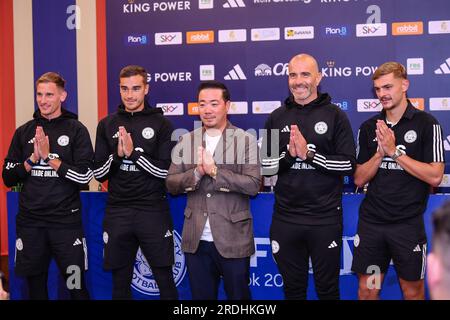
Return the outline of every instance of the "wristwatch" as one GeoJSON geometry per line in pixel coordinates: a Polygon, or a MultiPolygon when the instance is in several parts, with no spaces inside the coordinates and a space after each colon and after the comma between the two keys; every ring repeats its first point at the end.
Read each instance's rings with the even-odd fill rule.
{"type": "Polygon", "coordinates": [[[26,163],[32,167],[38,164],[39,160],[35,162],[34,163],[31,159],[31,155],[30,157],[26,159],[26,163]]]}
{"type": "Polygon", "coordinates": [[[397,148],[393,155],[391,157],[393,161],[394,159],[394,161],[401,156],[405,154],[406,154],[406,152],[398,148],[397,148]]]}
{"type": "Polygon", "coordinates": [[[59,159],[59,158],[58,154],[53,153],[49,153],[47,158],[43,161],[47,164],[50,160],[59,159]]]}
{"type": "Polygon", "coordinates": [[[315,152],[311,150],[308,150],[306,154],[306,160],[311,161],[313,160],[315,156],[315,152]]]}
{"type": "Polygon", "coordinates": [[[217,174],[217,168],[218,170],[217,166],[214,166],[211,170],[210,175],[212,178],[216,178],[217,174]]]}

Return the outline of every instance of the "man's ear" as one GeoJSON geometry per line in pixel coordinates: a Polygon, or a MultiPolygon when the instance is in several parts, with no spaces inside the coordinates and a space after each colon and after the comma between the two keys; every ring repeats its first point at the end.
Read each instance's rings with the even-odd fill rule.
{"type": "Polygon", "coordinates": [[[144,88],[145,92],[145,95],[147,95],[149,91],[150,87],[149,88],[149,84],[146,84],[144,88]]]}
{"type": "Polygon", "coordinates": [[[60,96],[60,101],[63,102],[66,100],[67,96],[67,91],[63,90],[62,89],[61,98],[60,96]]]}
{"type": "Polygon", "coordinates": [[[409,86],[410,83],[408,79],[402,79],[402,91],[405,92],[408,90],[409,86]]]}
{"type": "Polygon", "coordinates": [[[229,99],[226,103],[226,104],[227,114],[231,105],[231,101],[229,99]]]}

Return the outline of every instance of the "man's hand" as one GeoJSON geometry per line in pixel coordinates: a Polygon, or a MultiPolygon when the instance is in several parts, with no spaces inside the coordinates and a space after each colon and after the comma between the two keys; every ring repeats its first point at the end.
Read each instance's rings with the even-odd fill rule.
{"type": "Polygon", "coordinates": [[[0,300],[9,300],[9,293],[6,292],[3,288],[2,280],[3,280],[1,276],[0,279],[0,300]]]}
{"type": "Polygon", "coordinates": [[[211,175],[212,171],[212,169],[216,166],[215,163],[214,159],[212,155],[209,151],[204,149],[203,152],[203,168],[205,173],[209,175],[211,175]]]}
{"type": "Polygon", "coordinates": [[[384,158],[386,154],[385,153],[380,141],[382,140],[381,135],[378,129],[375,130],[377,140],[378,148],[377,146],[377,151],[381,158],[384,158]]]}
{"type": "Polygon", "coordinates": [[[123,153],[126,157],[130,156],[134,149],[133,141],[131,137],[131,133],[128,133],[125,128],[126,127],[120,126],[119,129],[119,141],[122,145],[122,149],[123,153]]]}
{"type": "Polygon", "coordinates": [[[119,157],[122,158],[125,156],[123,150],[123,141],[122,137],[120,133],[120,126],[119,128],[119,134],[118,139],[117,152],[119,157]]]}
{"type": "Polygon", "coordinates": [[[35,163],[37,163],[40,159],[38,145],[36,137],[35,136],[33,147],[33,152],[30,158],[35,163]]]}
{"type": "Polygon", "coordinates": [[[296,157],[298,157],[303,160],[307,159],[306,158],[306,154],[308,150],[307,147],[307,143],[304,137],[299,129],[297,125],[291,125],[291,136],[295,146],[296,153],[296,157]]]}
{"type": "Polygon", "coordinates": [[[197,164],[196,171],[199,176],[202,177],[205,175],[205,171],[203,167],[203,158],[204,148],[201,146],[199,146],[197,150],[197,160],[198,158],[197,164]]]}
{"type": "Polygon", "coordinates": [[[395,153],[396,149],[395,136],[393,131],[389,128],[387,126],[384,121],[380,120],[378,120],[376,126],[377,124],[377,130],[379,134],[377,135],[377,139],[379,144],[382,148],[385,154],[389,156],[391,156],[395,153]]]}
{"type": "Polygon", "coordinates": [[[45,159],[47,158],[50,151],[49,140],[48,136],[46,136],[42,127],[37,125],[36,130],[35,139],[35,143],[37,144],[36,148],[38,153],[37,154],[41,159],[45,159]]]}

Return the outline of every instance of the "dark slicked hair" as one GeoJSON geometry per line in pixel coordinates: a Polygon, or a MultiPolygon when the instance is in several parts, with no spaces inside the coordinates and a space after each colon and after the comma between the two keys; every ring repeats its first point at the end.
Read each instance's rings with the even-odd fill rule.
{"type": "Polygon", "coordinates": [[[201,82],[198,88],[197,95],[198,96],[200,92],[201,91],[205,89],[218,89],[222,90],[222,97],[225,102],[230,101],[231,98],[230,93],[227,87],[222,83],[217,81],[211,80],[213,81],[207,81],[201,82]]]}
{"type": "Polygon", "coordinates": [[[49,72],[45,73],[38,78],[36,82],[36,87],[41,83],[55,83],[57,87],[58,87],[64,90],[66,81],[62,77],[61,75],[55,72],[49,72]]]}
{"type": "Polygon", "coordinates": [[[124,67],[120,72],[120,78],[128,78],[130,77],[139,75],[143,77],[144,83],[147,84],[147,72],[143,67],[136,65],[131,65],[124,67]]]}

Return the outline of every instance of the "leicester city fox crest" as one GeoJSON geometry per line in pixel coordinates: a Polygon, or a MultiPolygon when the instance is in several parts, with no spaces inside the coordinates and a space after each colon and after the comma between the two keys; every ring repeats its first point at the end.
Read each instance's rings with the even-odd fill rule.
{"type": "MultiPolygon", "coordinates": [[[[136,258],[132,282],[132,288],[145,295],[159,295],[159,289],[154,278],[151,268],[140,248],[139,249],[136,258]]],[[[175,262],[172,268],[175,285],[178,286],[183,280],[187,270],[184,255],[181,250],[181,236],[173,229],[174,249],[175,262]]]]}

